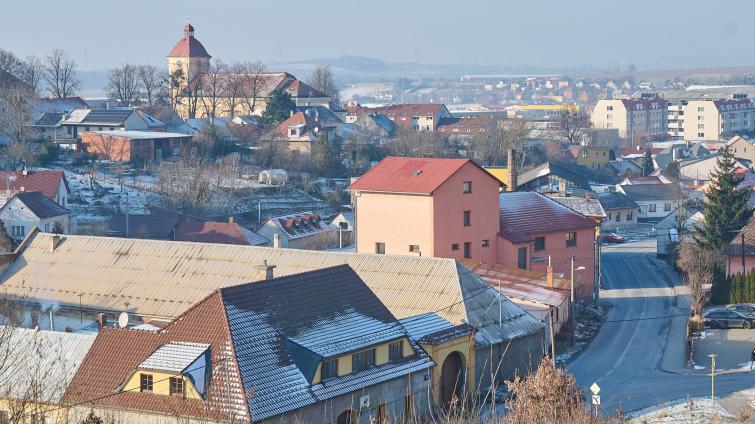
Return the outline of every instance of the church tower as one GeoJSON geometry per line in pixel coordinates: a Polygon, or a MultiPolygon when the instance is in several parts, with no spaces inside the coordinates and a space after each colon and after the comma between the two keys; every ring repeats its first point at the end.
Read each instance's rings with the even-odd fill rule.
{"type": "Polygon", "coordinates": [[[203,45],[194,37],[195,29],[189,22],[184,26],[184,37],[178,41],[168,56],[168,70],[169,74],[173,74],[178,68],[182,70],[187,82],[192,81],[197,75],[202,73],[209,69],[209,61],[211,57],[207,52],[203,45]]]}

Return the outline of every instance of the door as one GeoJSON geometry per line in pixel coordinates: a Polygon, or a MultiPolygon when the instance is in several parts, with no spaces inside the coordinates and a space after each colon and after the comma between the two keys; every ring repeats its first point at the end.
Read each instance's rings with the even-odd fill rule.
{"type": "Polygon", "coordinates": [[[725,313],[727,317],[727,326],[730,328],[741,328],[743,325],[744,321],[741,316],[740,316],[734,312],[730,311],[729,311],[725,313]]]}
{"type": "Polygon", "coordinates": [[[523,247],[518,249],[518,268],[521,269],[527,269],[527,247],[523,247]]]}
{"type": "Polygon", "coordinates": [[[453,352],[446,357],[443,363],[441,370],[441,404],[444,408],[448,408],[456,398],[458,399],[462,394],[464,382],[463,365],[461,357],[458,352],[453,352]]]}

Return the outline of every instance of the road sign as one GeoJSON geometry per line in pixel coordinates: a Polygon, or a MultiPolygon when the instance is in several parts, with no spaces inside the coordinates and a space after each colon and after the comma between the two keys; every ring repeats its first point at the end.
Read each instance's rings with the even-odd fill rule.
{"type": "Polygon", "coordinates": [[[600,397],[599,395],[592,395],[591,397],[593,406],[594,405],[600,405],[601,402],[600,397]]]}
{"type": "Polygon", "coordinates": [[[601,389],[597,384],[598,383],[593,383],[590,388],[591,392],[595,395],[598,395],[601,389]]]}

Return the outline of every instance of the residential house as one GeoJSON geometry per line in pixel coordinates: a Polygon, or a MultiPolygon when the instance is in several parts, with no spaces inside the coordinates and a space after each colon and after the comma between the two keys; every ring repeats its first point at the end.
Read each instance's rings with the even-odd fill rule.
{"type": "Polygon", "coordinates": [[[600,227],[606,231],[614,231],[622,228],[633,227],[637,226],[639,211],[639,205],[631,198],[622,192],[607,192],[598,194],[598,199],[606,215],[606,219],[600,227]]]}
{"type": "Polygon", "coordinates": [[[66,115],[76,109],[89,109],[90,107],[86,102],[79,97],[55,98],[49,97],[47,98],[40,98],[32,100],[31,109],[32,118],[27,125],[34,130],[36,139],[42,141],[51,141],[65,146],[70,145],[75,145],[75,143],[62,126],[61,122],[66,115]]]}
{"type": "MultiPolygon", "coordinates": [[[[93,407],[110,412],[145,411],[139,422],[152,422],[160,415],[177,415],[185,417],[246,422],[332,422],[369,423],[374,416],[396,420],[428,413],[431,407],[426,394],[430,391],[431,369],[437,365],[380,300],[347,264],[328,268],[219,289],[161,330],[152,332],[115,328],[102,328],[84,362],[72,380],[64,398],[69,404],[95,399],[93,407]],[[101,398],[96,393],[121,392],[120,396],[101,398]],[[223,362],[224,368],[218,369],[214,364],[223,362]],[[229,393],[228,386],[238,389],[229,393]]],[[[459,382],[468,375],[465,369],[449,367],[444,378],[459,382]]]]}
{"type": "Polygon", "coordinates": [[[68,423],[68,407],[61,404],[64,393],[85,358],[95,339],[93,334],[75,334],[68,332],[16,328],[2,326],[0,330],[3,340],[3,366],[0,370],[0,422],[10,422],[24,418],[21,422],[46,423],[68,423]]]}
{"type": "Polygon", "coordinates": [[[260,236],[273,241],[273,247],[320,250],[338,246],[338,230],[330,226],[322,220],[321,216],[312,212],[303,212],[294,214],[269,218],[257,231],[260,236]]]}
{"type": "MultiPolygon", "coordinates": [[[[452,259],[440,258],[311,251],[262,247],[69,235],[58,237],[34,231],[14,253],[3,256],[0,265],[0,287],[9,298],[23,297],[30,309],[46,311],[52,303],[55,322],[76,330],[105,319],[95,320],[96,313],[119,314],[127,308],[132,324],[149,323],[161,328],[180,316],[188,317],[191,311],[206,310],[195,305],[222,288],[267,279],[272,271],[280,277],[347,264],[410,333],[426,339],[427,352],[436,363],[442,365],[446,356],[456,350],[455,363],[469,369],[476,387],[486,390],[493,380],[500,382],[535,367],[543,353],[544,324],[492,289],[476,275],[452,259]],[[443,340],[453,342],[454,350],[442,346],[443,340]],[[415,324],[409,329],[406,319],[415,324]],[[476,329],[472,334],[466,324],[476,329]]],[[[158,345],[145,347],[137,342],[124,351],[119,343],[114,349],[126,355],[142,351],[143,357],[133,359],[126,373],[133,372],[143,360],[162,345],[174,341],[209,343],[203,340],[169,340],[176,332],[167,331],[158,345]]],[[[191,331],[192,337],[224,335],[225,324],[212,321],[204,312],[198,314],[212,331],[191,331]]],[[[285,298],[317,300],[312,305],[335,296],[331,287],[326,296],[308,296],[301,290],[285,298]]],[[[254,321],[236,307],[220,316],[241,317],[248,326],[254,321]]],[[[82,396],[90,399],[92,391],[102,393],[103,387],[71,384],[86,391],[82,396]]],[[[228,305],[244,305],[226,298],[228,305]]],[[[356,303],[362,296],[347,295],[356,303]]],[[[114,383],[115,388],[127,378],[122,379],[114,383]]],[[[147,330],[133,333],[154,334],[147,330]]]]}
{"type": "Polygon", "coordinates": [[[588,298],[592,296],[596,279],[596,262],[597,254],[596,231],[599,224],[559,203],[535,192],[509,192],[500,194],[500,225],[498,241],[497,263],[507,267],[540,272],[544,276],[549,258],[556,273],[569,273],[571,269],[571,259],[574,258],[575,267],[584,267],[584,271],[579,271],[575,276],[579,286],[577,293],[580,298],[588,298]]]}
{"type": "Polygon", "coordinates": [[[680,187],[675,184],[642,184],[640,185],[621,185],[617,186],[617,190],[625,194],[638,205],[638,219],[645,220],[658,221],[670,214],[686,200],[680,187]]]}
{"type": "Polygon", "coordinates": [[[153,106],[149,107],[140,107],[136,109],[140,116],[148,115],[163,124],[163,128],[162,131],[168,132],[188,134],[192,134],[192,130],[185,124],[185,122],[174,109],[168,106],[153,106]]]}
{"type": "Polygon", "coordinates": [[[498,180],[470,159],[441,159],[394,157],[387,157],[348,187],[352,195],[356,220],[356,252],[369,253],[443,257],[459,259],[474,259],[480,262],[495,262],[497,228],[493,225],[498,218],[497,199],[500,184],[498,180]]]}
{"type": "MultiPolygon", "coordinates": [[[[733,136],[726,144],[730,149],[733,156],[737,159],[747,163],[752,167],[755,162],[755,147],[749,139],[743,136],[733,136]]],[[[755,120],[755,113],[753,116],[755,120]]]]}
{"type": "Polygon", "coordinates": [[[575,159],[578,165],[593,169],[600,169],[608,167],[610,161],[614,161],[616,159],[614,151],[607,147],[603,147],[584,145],[572,146],[568,149],[570,156],[575,159]]]}
{"type": "MultiPolygon", "coordinates": [[[[701,184],[710,180],[717,167],[717,155],[703,159],[697,159],[682,161],[680,163],[680,175],[683,180],[696,181],[701,184]]],[[[735,168],[743,170],[749,169],[749,166],[740,160],[735,158],[735,168]]]]}
{"type": "Polygon", "coordinates": [[[327,123],[320,121],[317,113],[303,112],[296,112],[290,117],[279,124],[273,131],[274,137],[281,141],[285,141],[290,151],[301,154],[310,155],[312,148],[312,143],[319,141],[328,141],[334,139],[336,134],[337,124],[327,123]]]}
{"type": "Polygon", "coordinates": [[[453,137],[468,138],[474,135],[493,131],[499,122],[491,116],[481,115],[476,116],[467,116],[461,117],[441,118],[436,127],[436,132],[453,137]]]}
{"type": "Polygon", "coordinates": [[[436,131],[441,120],[453,118],[444,104],[395,104],[374,108],[353,108],[350,114],[353,118],[347,118],[347,122],[357,120],[359,115],[366,113],[370,114],[373,113],[382,114],[395,123],[399,129],[405,130],[422,131],[427,131],[432,132],[436,131]]]}
{"type": "Polygon", "coordinates": [[[694,143],[688,142],[685,144],[674,144],[662,150],[653,156],[654,166],[660,170],[666,170],[671,162],[673,162],[708,158],[713,155],[703,142],[694,143]]]}
{"type": "Polygon", "coordinates": [[[723,252],[726,257],[726,273],[728,277],[738,273],[749,272],[755,267],[755,217],[752,217],[747,223],[725,247],[723,252]]]}
{"type": "Polygon", "coordinates": [[[592,111],[591,116],[592,125],[596,128],[617,128],[620,137],[631,141],[632,146],[641,145],[648,141],[666,138],[668,126],[668,111],[666,101],[660,97],[653,98],[598,100],[592,111]]]}
{"type": "Polygon", "coordinates": [[[80,133],[96,131],[121,131],[125,130],[132,131],[147,131],[151,128],[146,121],[134,109],[76,109],[65,115],[60,123],[65,132],[63,138],[74,139],[81,139],[80,133]]]}
{"type": "Polygon", "coordinates": [[[112,237],[166,240],[173,240],[175,236],[174,231],[180,219],[179,214],[114,214],[107,222],[108,229],[107,234],[112,237]]]}
{"type": "Polygon", "coordinates": [[[669,178],[664,175],[660,174],[659,175],[639,176],[632,176],[624,178],[618,185],[634,185],[657,184],[671,184],[672,182],[669,178]]]}
{"type": "Polygon", "coordinates": [[[594,220],[599,225],[607,219],[607,215],[603,208],[599,199],[592,197],[588,192],[583,196],[562,196],[559,194],[546,194],[546,196],[555,201],[584,216],[594,220]]]}
{"type": "Polygon", "coordinates": [[[181,150],[191,142],[193,136],[180,133],[175,133],[148,131],[113,130],[113,131],[80,132],[81,142],[87,152],[96,155],[101,159],[126,162],[137,161],[159,162],[166,158],[179,156],[181,150]]]}
{"type": "Polygon", "coordinates": [[[566,193],[574,193],[580,191],[590,191],[591,187],[588,181],[578,168],[566,164],[553,162],[546,162],[527,171],[520,173],[518,177],[518,189],[533,190],[544,193],[551,192],[560,192],[563,187],[566,193]]]}
{"type": "Polygon", "coordinates": [[[0,210],[0,219],[3,223],[8,234],[14,241],[19,242],[36,227],[45,232],[69,233],[70,217],[70,212],[40,192],[20,192],[11,197],[0,210]]]}
{"type": "Polygon", "coordinates": [[[174,232],[174,240],[179,241],[183,241],[209,243],[218,243],[242,245],[255,246],[266,246],[271,244],[270,240],[258,235],[252,231],[242,227],[230,217],[229,222],[204,222],[184,221],[176,224],[174,232]]]}
{"type": "Polygon", "coordinates": [[[63,207],[68,207],[68,199],[71,193],[70,187],[63,171],[47,170],[24,170],[20,171],[0,171],[0,204],[4,204],[14,195],[21,192],[40,192],[63,207]]]}
{"type": "Polygon", "coordinates": [[[755,106],[750,99],[735,95],[730,98],[712,100],[708,99],[700,99],[690,100],[685,107],[684,120],[684,139],[692,141],[707,140],[718,140],[724,137],[752,132],[755,128],[755,106]]]}
{"type": "Polygon", "coordinates": [[[333,227],[339,231],[339,247],[351,245],[354,243],[355,217],[353,212],[340,212],[330,220],[329,225],[333,227]]]}
{"type": "Polygon", "coordinates": [[[397,132],[397,125],[391,120],[384,115],[373,113],[365,113],[358,116],[351,124],[364,138],[370,141],[379,141],[395,137],[397,132]]]}

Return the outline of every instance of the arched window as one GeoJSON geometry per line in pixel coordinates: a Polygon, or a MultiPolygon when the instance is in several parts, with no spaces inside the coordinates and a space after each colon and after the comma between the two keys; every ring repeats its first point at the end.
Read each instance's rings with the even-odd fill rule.
{"type": "Polygon", "coordinates": [[[336,420],[336,424],[358,424],[358,413],[351,409],[347,409],[340,414],[336,420]]]}

